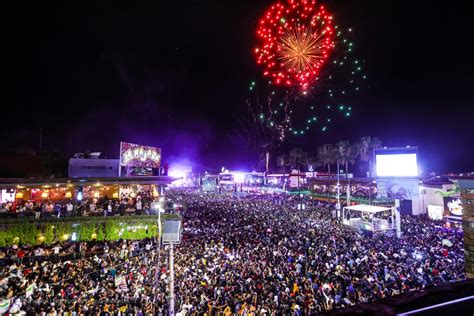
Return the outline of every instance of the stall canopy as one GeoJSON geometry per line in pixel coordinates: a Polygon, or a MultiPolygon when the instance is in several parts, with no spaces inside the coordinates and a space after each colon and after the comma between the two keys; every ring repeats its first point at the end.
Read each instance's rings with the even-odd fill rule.
{"type": "Polygon", "coordinates": [[[378,213],[391,210],[391,208],[387,207],[383,207],[370,205],[358,204],[360,205],[356,205],[344,207],[345,210],[362,211],[360,212],[371,213],[378,213]]]}

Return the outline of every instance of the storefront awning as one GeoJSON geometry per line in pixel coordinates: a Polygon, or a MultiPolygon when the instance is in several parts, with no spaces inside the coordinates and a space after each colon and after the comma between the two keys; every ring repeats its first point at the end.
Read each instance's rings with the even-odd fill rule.
{"type": "Polygon", "coordinates": [[[0,178],[0,188],[7,188],[21,186],[25,187],[52,186],[63,186],[65,185],[82,186],[99,184],[104,185],[129,185],[138,184],[142,185],[151,184],[156,184],[165,185],[179,179],[179,178],[167,176],[152,176],[150,177],[138,177],[104,178],[72,178],[50,179],[42,179],[34,178],[36,179],[14,178],[0,178]]]}

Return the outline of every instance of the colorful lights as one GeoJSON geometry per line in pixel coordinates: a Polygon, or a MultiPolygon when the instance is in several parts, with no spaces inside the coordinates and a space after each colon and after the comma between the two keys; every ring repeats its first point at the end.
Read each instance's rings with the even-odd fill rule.
{"type": "Polygon", "coordinates": [[[260,20],[256,32],[257,43],[254,52],[257,64],[262,70],[263,78],[251,81],[249,87],[252,96],[248,100],[252,124],[260,124],[261,133],[265,134],[265,146],[271,143],[283,142],[288,134],[296,136],[307,135],[314,129],[325,133],[330,126],[339,124],[337,119],[349,119],[352,115],[352,108],[345,104],[353,99],[354,95],[367,86],[360,83],[368,78],[363,71],[365,60],[353,57],[353,50],[357,47],[353,40],[354,30],[337,26],[330,12],[316,0],[284,0],[274,4],[265,11],[260,20]]]}
{"type": "Polygon", "coordinates": [[[270,77],[273,84],[291,86],[311,83],[316,80],[322,67],[328,58],[334,46],[334,34],[332,24],[333,18],[323,6],[316,7],[316,1],[298,0],[289,0],[288,3],[278,3],[270,7],[260,20],[257,32],[258,46],[254,49],[257,64],[263,66],[263,76],[270,77]]]}

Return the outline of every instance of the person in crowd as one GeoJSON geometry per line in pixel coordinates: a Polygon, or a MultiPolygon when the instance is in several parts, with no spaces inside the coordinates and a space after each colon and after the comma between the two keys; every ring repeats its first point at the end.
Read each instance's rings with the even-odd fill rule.
{"type": "Polygon", "coordinates": [[[61,214],[61,204],[57,203],[52,204],[55,206],[53,206],[54,208],[54,213],[56,214],[57,218],[60,218],[61,214]]]}
{"type": "Polygon", "coordinates": [[[142,214],[142,200],[140,196],[138,196],[136,202],[136,214],[142,214]]]}
{"type": "Polygon", "coordinates": [[[35,217],[37,220],[40,219],[40,218],[43,208],[41,204],[42,203],[37,203],[37,205],[35,207],[35,217]]]}
{"type": "Polygon", "coordinates": [[[69,201],[66,206],[66,211],[68,216],[71,216],[74,210],[74,206],[71,201],[69,201]]]}

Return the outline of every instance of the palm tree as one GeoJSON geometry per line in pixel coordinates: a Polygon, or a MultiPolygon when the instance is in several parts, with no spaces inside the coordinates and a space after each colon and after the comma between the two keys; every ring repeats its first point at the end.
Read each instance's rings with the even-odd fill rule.
{"type": "Polygon", "coordinates": [[[308,159],[309,157],[307,152],[300,148],[295,148],[291,150],[290,151],[288,155],[288,165],[293,169],[297,169],[299,173],[300,171],[302,166],[307,165],[308,159]]]}
{"type": "Polygon", "coordinates": [[[283,169],[283,173],[287,172],[286,171],[287,163],[288,160],[287,155],[279,155],[276,160],[277,166],[283,169]]]}
{"type": "Polygon", "coordinates": [[[314,172],[316,169],[316,168],[322,165],[321,162],[316,158],[318,157],[308,157],[306,163],[307,163],[307,167],[306,165],[308,171],[311,171],[311,168],[314,172]]]}
{"type": "Polygon", "coordinates": [[[338,174],[339,172],[339,166],[341,165],[345,165],[346,167],[346,178],[347,176],[347,167],[349,159],[350,152],[349,151],[350,146],[349,141],[339,141],[339,142],[335,144],[334,151],[334,156],[337,164],[338,174]]]}
{"type": "Polygon", "coordinates": [[[350,202],[350,178],[348,178],[348,168],[349,162],[352,166],[355,163],[356,159],[359,154],[359,144],[357,143],[350,145],[348,141],[340,142],[336,145],[339,149],[339,154],[341,162],[345,165],[346,188],[346,202],[348,206],[350,202]]]}
{"type": "Polygon", "coordinates": [[[296,169],[298,172],[298,189],[299,187],[299,175],[303,166],[308,166],[308,162],[310,162],[310,159],[307,152],[300,148],[294,148],[286,155],[279,156],[277,159],[277,164],[281,167],[290,167],[290,169],[296,169]]]}
{"type": "Polygon", "coordinates": [[[372,177],[372,172],[373,154],[374,150],[382,147],[382,143],[378,138],[374,137],[362,137],[359,144],[359,156],[361,161],[368,162],[369,166],[369,176],[372,177]]]}
{"type": "Polygon", "coordinates": [[[334,146],[331,144],[325,144],[317,148],[318,152],[317,157],[318,161],[324,166],[327,166],[328,174],[329,176],[330,172],[330,167],[331,165],[334,161],[334,146]]]}
{"type": "MultiPolygon", "coordinates": [[[[349,146],[349,153],[347,157],[347,162],[351,164],[352,165],[354,165],[356,161],[359,156],[360,149],[359,148],[359,143],[356,143],[349,146]]],[[[347,165],[346,166],[346,175],[348,170],[347,165]]]]}

